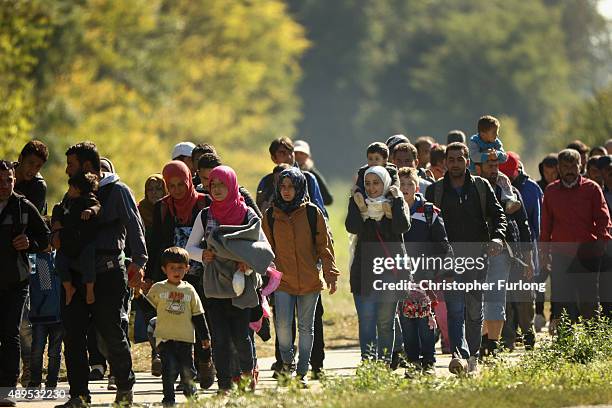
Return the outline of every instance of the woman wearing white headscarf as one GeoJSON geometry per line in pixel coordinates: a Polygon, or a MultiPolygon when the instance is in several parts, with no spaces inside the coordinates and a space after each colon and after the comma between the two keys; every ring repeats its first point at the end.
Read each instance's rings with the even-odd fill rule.
{"type": "Polygon", "coordinates": [[[394,258],[398,254],[403,257],[402,234],[410,228],[409,211],[404,201],[402,194],[396,186],[391,186],[391,178],[385,167],[373,166],[366,171],[364,177],[367,211],[362,213],[351,196],[345,225],[348,232],[357,235],[357,242],[350,273],[350,282],[359,321],[359,336],[362,359],[382,359],[390,363],[394,340],[394,320],[397,302],[401,296],[401,291],[382,290],[382,282],[389,283],[408,277],[408,272],[394,268],[382,272],[381,258],[394,258]]]}

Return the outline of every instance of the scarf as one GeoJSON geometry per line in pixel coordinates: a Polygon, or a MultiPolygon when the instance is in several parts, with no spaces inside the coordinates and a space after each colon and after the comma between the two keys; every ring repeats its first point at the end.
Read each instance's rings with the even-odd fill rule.
{"type": "Polygon", "coordinates": [[[218,201],[213,198],[209,211],[213,218],[221,225],[242,225],[248,208],[240,192],[235,171],[229,166],[222,165],[215,168],[210,172],[209,179],[208,191],[211,192],[211,185],[213,180],[219,180],[227,187],[228,193],[224,200],[218,201]]]}
{"type": "Polygon", "coordinates": [[[303,173],[297,168],[293,167],[284,170],[280,173],[277,185],[276,184],[274,199],[274,205],[284,212],[288,214],[292,212],[302,205],[306,200],[306,179],[303,173]],[[291,202],[288,202],[283,199],[280,190],[281,182],[286,178],[290,178],[295,190],[295,195],[291,202]]]}
{"type": "Polygon", "coordinates": [[[368,217],[378,221],[382,219],[384,215],[383,204],[390,201],[386,197],[391,184],[391,178],[387,170],[381,166],[374,166],[367,169],[364,175],[364,184],[365,182],[365,177],[369,174],[375,174],[383,183],[383,192],[381,196],[374,198],[367,197],[365,201],[368,209],[368,217]]]}
{"type": "Polygon", "coordinates": [[[205,194],[197,193],[193,185],[191,172],[185,163],[175,160],[166,164],[163,169],[162,174],[167,186],[169,185],[170,179],[176,177],[180,178],[187,187],[187,191],[183,198],[179,199],[174,199],[170,194],[162,199],[167,205],[171,214],[178,219],[181,224],[190,224],[192,219],[193,209],[198,201],[204,199],[205,194]]]}
{"type": "Polygon", "coordinates": [[[150,184],[158,183],[162,185],[165,192],[167,194],[166,184],[161,174],[154,174],[149,176],[145,183],[145,198],[139,202],[138,207],[141,217],[146,228],[152,227],[153,222],[153,218],[154,204],[149,201],[146,196],[146,191],[150,184]]]}

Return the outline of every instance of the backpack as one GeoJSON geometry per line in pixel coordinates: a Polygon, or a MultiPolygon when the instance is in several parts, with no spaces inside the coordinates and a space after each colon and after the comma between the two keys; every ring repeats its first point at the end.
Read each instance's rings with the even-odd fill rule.
{"type": "MultiPolygon", "coordinates": [[[[486,208],[487,184],[483,178],[479,177],[472,177],[477,190],[479,197],[482,214],[484,220],[487,221],[486,208]]],[[[434,190],[434,203],[438,208],[442,209],[442,199],[444,191],[444,184],[443,180],[441,180],[436,182],[433,186],[434,190]]]]}
{"type": "MultiPolygon", "coordinates": [[[[317,214],[319,210],[318,207],[310,202],[307,202],[306,211],[311,233],[311,238],[314,246],[316,246],[317,224],[317,214]]],[[[266,211],[266,216],[271,232],[271,236],[273,242],[274,240],[274,226],[273,207],[269,207],[266,211]]],[[[275,246],[274,242],[271,243],[275,246]]]]}

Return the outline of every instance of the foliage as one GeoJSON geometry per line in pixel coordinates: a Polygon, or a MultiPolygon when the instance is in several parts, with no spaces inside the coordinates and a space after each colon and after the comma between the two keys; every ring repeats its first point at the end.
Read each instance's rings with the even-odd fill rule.
{"type": "Polygon", "coordinates": [[[565,0],[508,1],[465,0],[450,2],[410,0],[383,0],[372,2],[357,0],[341,0],[330,2],[315,0],[305,1],[291,0],[290,5],[296,19],[305,26],[313,46],[304,57],[305,78],[299,90],[304,100],[304,117],[298,128],[300,137],[312,141],[322,169],[348,175],[362,162],[364,147],[373,140],[384,140],[391,134],[404,133],[413,140],[420,135],[429,134],[443,142],[448,130],[459,128],[469,134],[475,131],[477,118],[485,113],[511,118],[523,142],[512,141],[513,147],[530,146],[525,155],[533,154],[551,128],[552,117],[559,109],[571,106],[609,79],[611,63],[610,31],[605,19],[598,13],[595,1],[565,0]],[[339,151],[353,160],[335,160],[339,151]]]}
{"type": "MultiPolygon", "coordinates": [[[[55,2],[40,2],[38,7],[47,24],[43,37],[46,41],[29,66],[32,78],[23,91],[37,114],[28,116],[12,110],[20,118],[31,119],[20,134],[30,134],[50,144],[51,160],[43,172],[61,180],[65,149],[71,144],[85,139],[98,143],[101,154],[112,159],[120,176],[140,194],[147,176],[159,170],[169,158],[172,145],[183,140],[214,143],[228,164],[236,167],[243,183],[253,185],[272,165],[266,160],[252,166],[253,158],[260,157],[270,139],[293,131],[293,125],[299,114],[299,100],[295,95],[294,88],[301,75],[298,59],[307,46],[302,28],[289,17],[282,1],[238,1],[92,0],[85,2],[59,0],[55,2]]],[[[52,199],[60,196],[63,186],[58,182],[49,185],[52,199]]],[[[9,21],[22,24],[12,16],[4,16],[9,21]]],[[[14,155],[14,151],[0,149],[0,153],[14,155]]],[[[12,144],[20,148],[22,140],[12,144]]]]}

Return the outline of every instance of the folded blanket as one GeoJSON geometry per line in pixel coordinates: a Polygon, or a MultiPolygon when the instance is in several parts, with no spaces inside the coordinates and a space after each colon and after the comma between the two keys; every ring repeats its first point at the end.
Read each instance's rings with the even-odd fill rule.
{"type": "Polygon", "coordinates": [[[233,306],[243,309],[257,306],[259,301],[256,291],[262,284],[262,278],[275,256],[261,228],[261,220],[255,217],[250,220],[248,224],[235,226],[221,225],[211,232],[206,241],[207,248],[212,250],[216,255],[213,262],[204,264],[203,283],[204,292],[207,298],[231,298],[233,306]],[[241,296],[236,296],[232,284],[233,276],[237,268],[237,262],[244,262],[255,272],[245,277],[245,288],[241,296]]]}

